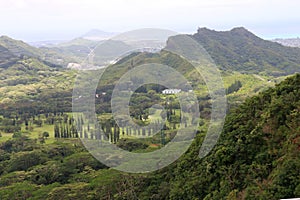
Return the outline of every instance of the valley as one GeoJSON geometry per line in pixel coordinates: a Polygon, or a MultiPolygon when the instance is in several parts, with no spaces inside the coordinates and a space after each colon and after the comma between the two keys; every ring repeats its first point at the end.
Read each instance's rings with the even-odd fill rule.
{"type": "MultiPolygon", "coordinates": [[[[244,28],[235,28],[229,31],[216,31],[205,28],[199,28],[196,34],[186,35],[205,49],[219,70],[223,83],[227,101],[226,108],[227,114],[221,135],[216,145],[206,157],[199,158],[199,150],[209,128],[211,119],[213,99],[210,92],[218,93],[218,87],[209,92],[204,76],[196,70],[191,62],[169,50],[181,42],[180,37],[171,32],[163,32],[166,43],[163,48],[159,39],[145,42],[144,49],[148,45],[161,48],[155,51],[136,49],[136,40],[129,43],[122,36],[113,40],[94,41],[95,35],[91,35],[56,45],[35,47],[3,35],[0,39],[0,194],[1,199],[162,199],[274,199],[296,197],[300,195],[300,153],[299,127],[300,119],[300,87],[300,48],[287,47],[258,37],[244,28]],[[111,144],[129,152],[140,154],[151,153],[162,149],[171,144],[178,131],[187,129],[196,122],[195,137],[187,151],[174,162],[166,167],[147,173],[130,173],[119,171],[100,162],[87,151],[85,143],[100,144],[102,149],[111,144]],[[132,74],[124,87],[132,93],[128,107],[130,119],[139,126],[132,127],[124,118],[121,124],[113,116],[111,107],[112,98],[115,87],[124,74],[136,67],[152,63],[166,65],[183,75],[192,88],[197,100],[196,109],[191,105],[190,110],[199,110],[200,117],[197,122],[193,117],[185,117],[178,98],[190,92],[181,90],[178,94],[164,94],[165,86],[153,83],[144,85],[142,78],[143,72],[132,74]],[[77,94],[75,88],[84,89],[96,80],[96,87],[91,97],[89,93],[77,94]],[[95,101],[94,114],[89,111],[88,101],[95,101]],[[86,100],[78,109],[74,112],[74,103],[86,100]],[[81,64],[80,69],[66,67],[71,63],[81,64]],[[135,83],[142,84],[135,90],[131,89],[135,83]],[[101,80],[96,79],[98,74],[102,75],[101,80]],[[160,109],[152,110],[153,104],[160,109]],[[97,66],[89,69],[89,65],[97,66]]],[[[186,55],[195,55],[192,48],[184,47],[186,55]]],[[[108,161],[112,157],[121,155],[104,154],[108,161]]],[[[135,163],[126,163],[120,167],[129,167],[135,163]]],[[[209,65],[203,65],[203,70],[209,70],[209,65]]]]}

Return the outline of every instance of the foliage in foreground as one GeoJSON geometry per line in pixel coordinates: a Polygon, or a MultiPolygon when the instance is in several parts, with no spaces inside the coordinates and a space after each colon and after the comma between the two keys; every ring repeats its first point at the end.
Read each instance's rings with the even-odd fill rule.
{"type": "Polygon", "coordinates": [[[296,197],[300,195],[300,128],[300,75],[296,75],[284,81],[275,87],[249,99],[239,107],[231,111],[227,118],[222,135],[217,145],[209,155],[201,160],[198,156],[199,147],[203,138],[203,134],[199,134],[190,149],[177,161],[171,165],[157,172],[148,174],[127,174],[108,169],[88,154],[76,140],[59,141],[50,145],[38,144],[33,140],[20,136],[1,144],[0,171],[1,175],[0,184],[0,193],[1,199],[275,199],[296,197]]]}

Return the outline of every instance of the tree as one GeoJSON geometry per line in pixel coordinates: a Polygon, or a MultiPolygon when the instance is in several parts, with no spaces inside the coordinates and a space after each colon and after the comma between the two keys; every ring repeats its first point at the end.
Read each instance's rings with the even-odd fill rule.
{"type": "Polygon", "coordinates": [[[44,131],[42,136],[45,138],[48,138],[49,137],[49,133],[45,131],[45,133],[44,131]]]}
{"type": "Polygon", "coordinates": [[[40,127],[42,126],[43,121],[40,119],[36,120],[33,120],[33,123],[40,127]]]}
{"type": "Polygon", "coordinates": [[[163,130],[161,130],[161,143],[164,147],[165,143],[165,134],[163,130]]]}
{"type": "Polygon", "coordinates": [[[242,83],[238,80],[239,81],[236,81],[232,84],[226,89],[226,94],[230,94],[234,92],[236,92],[242,87],[242,83]]]}
{"type": "Polygon", "coordinates": [[[60,131],[59,127],[57,123],[55,123],[54,128],[54,137],[56,138],[60,138],[61,137],[60,132],[60,131]]]}

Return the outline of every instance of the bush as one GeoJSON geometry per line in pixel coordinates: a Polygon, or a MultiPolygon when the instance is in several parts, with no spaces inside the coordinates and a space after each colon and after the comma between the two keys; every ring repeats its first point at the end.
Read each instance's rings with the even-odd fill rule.
{"type": "Polygon", "coordinates": [[[18,171],[27,170],[31,167],[46,162],[47,158],[47,156],[41,152],[37,150],[33,150],[35,151],[25,152],[20,152],[12,155],[12,157],[8,166],[8,170],[6,170],[10,172],[14,171],[18,171]]]}
{"type": "Polygon", "coordinates": [[[28,182],[25,181],[25,182],[16,183],[12,185],[7,187],[1,188],[0,192],[1,200],[6,200],[23,199],[27,199],[33,196],[32,194],[37,188],[37,186],[28,182]]]}
{"type": "Polygon", "coordinates": [[[20,126],[10,125],[5,125],[7,126],[2,126],[1,125],[0,130],[7,133],[12,133],[16,132],[21,131],[21,127],[20,126]]]}
{"type": "Polygon", "coordinates": [[[140,142],[133,140],[124,139],[120,139],[118,142],[117,146],[125,150],[130,151],[138,150],[142,149],[146,149],[148,146],[148,145],[141,142],[140,142]]]}

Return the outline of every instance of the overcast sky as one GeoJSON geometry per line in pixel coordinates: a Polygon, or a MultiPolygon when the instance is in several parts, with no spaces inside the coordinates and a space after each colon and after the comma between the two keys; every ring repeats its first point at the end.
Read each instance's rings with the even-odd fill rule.
{"type": "Polygon", "coordinates": [[[196,31],[198,27],[206,27],[217,30],[227,30],[237,26],[243,26],[263,38],[290,37],[300,37],[300,1],[296,0],[106,0],[10,0],[0,0],[0,35],[8,35],[14,38],[29,41],[61,39],[69,39],[79,36],[92,29],[99,29],[110,32],[122,32],[142,28],[159,28],[168,29],[179,32],[186,32],[191,33],[196,31]]]}

